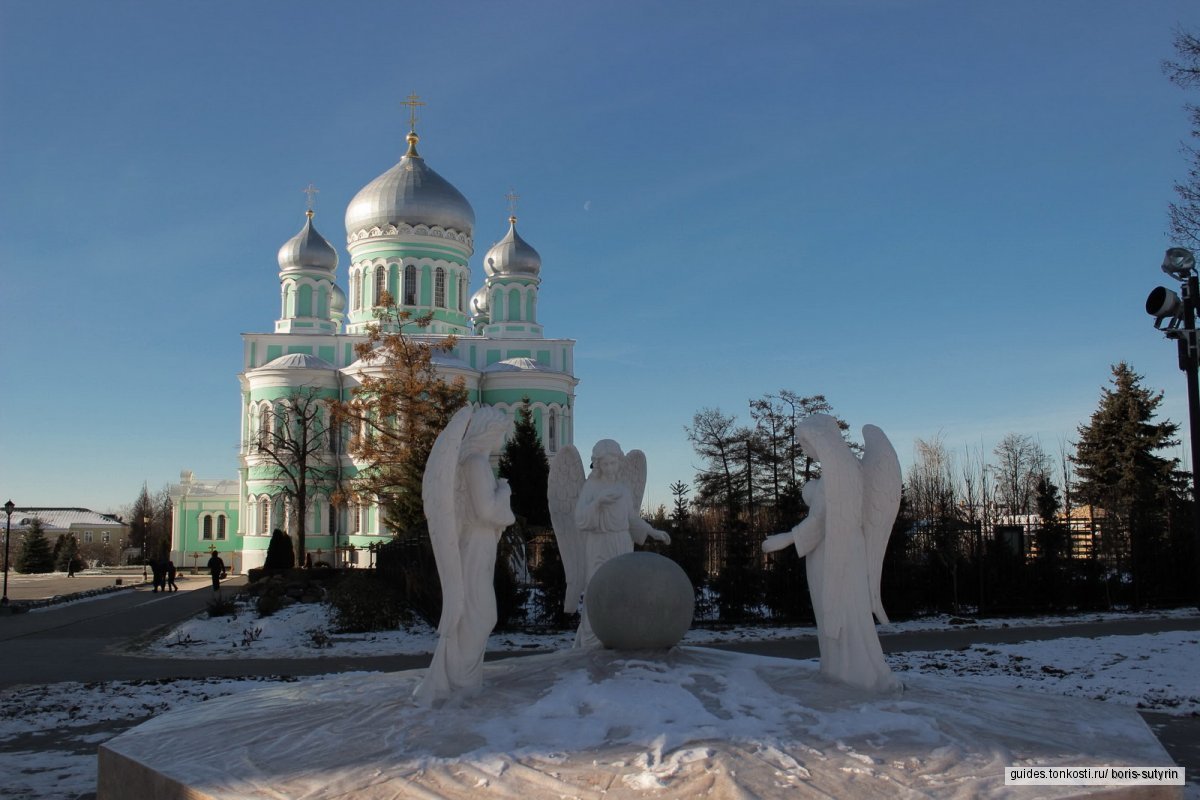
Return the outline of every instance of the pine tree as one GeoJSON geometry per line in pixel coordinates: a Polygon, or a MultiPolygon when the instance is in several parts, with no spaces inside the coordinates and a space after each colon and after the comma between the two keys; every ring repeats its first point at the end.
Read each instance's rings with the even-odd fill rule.
{"type": "Polygon", "coordinates": [[[67,534],[59,537],[54,549],[56,551],[54,557],[55,566],[57,570],[67,572],[71,571],[71,562],[78,564],[80,557],[79,544],[74,534],[67,534]]]}
{"type": "Polygon", "coordinates": [[[1147,586],[1143,584],[1167,527],[1164,510],[1170,506],[1170,497],[1181,489],[1176,460],[1160,457],[1155,453],[1177,444],[1178,425],[1169,421],[1155,422],[1154,417],[1164,395],[1141,386],[1142,377],[1124,362],[1113,366],[1112,388],[1103,388],[1099,405],[1088,424],[1078,427],[1080,438],[1072,461],[1077,467],[1076,495],[1084,502],[1103,509],[1109,524],[1104,532],[1106,550],[1121,566],[1125,561],[1123,551],[1127,549],[1135,603],[1142,603],[1147,586]]]}
{"type": "Polygon", "coordinates": [[[30,522],[23,538],[22,548],[15,564],[16,571],[22,573],[48,573],[54,570],[54,559],[51,545],[45,535],[41,520],[37,517],[33,517],[30,522]]]}
{"type": "Polygon", "coordinates": [[[499,476],[508,480],[512,490],[512,505],[514,513],[525,520],[527,525],[544,527],[550,525],[547,491],[549,464],[534,422],[529,398],[525,397],[517,411],[513,432],[504,446],[499,459],[499,476]]]}

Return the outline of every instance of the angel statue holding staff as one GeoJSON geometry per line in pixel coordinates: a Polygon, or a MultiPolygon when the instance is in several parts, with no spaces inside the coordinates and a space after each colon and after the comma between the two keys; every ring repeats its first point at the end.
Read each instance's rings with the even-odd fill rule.
{"type": "Polygon", "coordinates": [[[901,494],[901,470],[895,451],[883,431],[872,425],[863,426],[864,451],[861,461],[849,448],[834,417],[817,413],[798,423],[795,434],[804,451],[821,463],[821,477],[807,482],[802,493],[809,510],[808,516],[791,531],[770,536],[762,543],[763,551],[772,552],[793,545],[805,561],[810,593],[817,623],[821,674],[833,679],[868,690],[889,690],[901,687],[884,659],[873,618],[888,622],[879,595],[884,553],[899,506],[901,494]]]}
{"type": "Polygon", "coordinates": [[[426,465],[422,487],[422,498],[442,591],[442,610],[438,629],[439,638],[430,668],[414,693],[415,700],[427,705],[452,695],[478,689],[482,684],[482,665],[488,638],[497,621],[497,609],[493,583],[497,547],[502,531],[516,520],[510,502],[511,490],[506,480],[495,478],[489,457],[502,443],[510,423],[504,412],[488,407],[473,410],[470,406],[460,409],[437,438],[426,465]]]}
{"type": "MultiPolygon", "coordinates": [[[[567,578],[564,609],[568,614],[576,611],[589,581],[599,567],[613,557],[633,551],[633,544],[643,544],[648,537],[669,543],[669,535],[653,528],[639,515],[646,479],[646,457],[639,449],[625,455],[616,441],[605,439],[596,443],[592,452],[592,472],[584,481],[582,463],[578,450],[572,446],[565,447],[552,462],[548,483],[549,502],[553,526],[567,578]]],[[[574,648],[600,647],[583,607],[574,648]]]]}

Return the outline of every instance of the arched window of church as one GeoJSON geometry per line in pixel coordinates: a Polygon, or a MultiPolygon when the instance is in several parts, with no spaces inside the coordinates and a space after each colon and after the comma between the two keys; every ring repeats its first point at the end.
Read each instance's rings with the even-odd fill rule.
{"type": "Polygon", "coordinates": [[[547,437],[549,446],[549,450],[553,453],[557,451],[557,410],[552,408],[549,412],[547,424],[547,437]]]}
{"type": "Polygon", "coordinates": [[[338,532],[337,519],[337,508],[331,503],[328,508],[328,532],[334,534],[338,532]]]}
{"type": "Polygon", "coordinates": [[[516,288],[512,288],[509,292],[509,299],[508,320],[518,321],[522,319],[521,310],[521,296],[520,291],[516,288]]]}
{"type": "Polygon", "coordinates": [[[259,502],[259,533],[265,535],[270,533],[270,514],[271,510],[269,497],[262,497],[259,502]]]}
{"type": "Polygon", "coordinates": [[[226,539],[226,523],[227,517],[223,514],[217,516],[217,533],[216,537],[218,540],[222,540],[226,539]]]}
{"type": "Polygon", "coordinates": [[[404,268],[403,291],[403,305],[411,306],[416,304],[416,270],[414,265],[410,264],[404,268]]]}
{"type": "Polygon", "coordinates": [[[211,515],[205,515],[202,519],[202,539],[207,540],[211,540],[213,537],[213,532],[212,519],[211,515]]]}
{"type": "Polygon", "coordinates": [[[351,310],[354,311],[360,310],[362,306],[362,298],[361,293],[362,289],[361,274],[361,270],[356,270],[351,276],[351,284],[350,288],[351,298],[351,310]]]}
{"type": "Polygon", "coordinates": [[[465,292],[466,286],[466,280],[465,275],[460,274],[458,280],[458,287],[457,310],[461,311],[465,310],[466,306],[465,292]]]}
{"type": "Polygon", "coordinates": [[[361,530],[361,522],[360,507],[358,503],[351,503],[349,508],[351,527],[351,533],[358,534],[361,530]]]}
{"type": "Polygon", "coordinates": [[[263,403],[259,408],[259,425],[257,433],[258,439],[258,447],[262,449],[268,448],[271,444],[272,424],[273,413],[269,404],[263,403]]]}
{"type": "Polygon", "coordinates": [[[446,297],[445,288],[446,274],[444,268],[438,267],[435,272],[435,305],[442,308],[446,308],[446,297]]]}
{"type": "Polygon", "coordinates": [[[382,265],[376,268],[374,275],[374,286],[373,305],[377,306],[381,304],[383,295],[386,291],[387,287],[387,271],[385,266],[382,265]]]}

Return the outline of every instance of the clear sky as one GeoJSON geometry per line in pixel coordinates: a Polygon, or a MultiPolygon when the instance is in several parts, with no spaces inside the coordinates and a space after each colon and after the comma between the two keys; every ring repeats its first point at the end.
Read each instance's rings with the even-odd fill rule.
{"type": "Polygon", "coordinates": [[[316,226],[340,250],[339,283],[345,288],[344,209],[353,195],[402,155],[408,115],[399,102],[415,90],[426,103],[418,123],[423,157],[470,200],[477,214],[472,290],[482,284],[481,256],[505,231],[509,187],[519,193],[519,231],[543,256],[539,317],[548,336],[576,338],[576,443],[584,450],[605,436],[648,452],[650,503],[669,503],[668,483],[693,480],[696,464],[683,429],[705,405],[746,417],[747,400],[781,389],[824,394],[853,426],[880,424],[907,462],[914,438],[940,435],[953,448],[991,448],[1008,431],[1037,436],[1052,454],[1094,410],[1112,363],[1125,359],[1166,395],[1165,414],[1186,423],[1186,392],[1173,347],[1152,330],[1142,302],[1158,283],[1172,181],[1185,174],[1186,95],[1161,74],[1176,26],[1200,29],[1200,6],[1191,0],[1005,0],[852,0],[636,2],[84,2],[0,0],[0,272],[3,295],[0,493],[18,504],[115,509],[191,470],[205,479],[236,476],[242,332],[271,330],[280,305],[276,249],[302,227],[307,183],[318,186],[316,226]]]}

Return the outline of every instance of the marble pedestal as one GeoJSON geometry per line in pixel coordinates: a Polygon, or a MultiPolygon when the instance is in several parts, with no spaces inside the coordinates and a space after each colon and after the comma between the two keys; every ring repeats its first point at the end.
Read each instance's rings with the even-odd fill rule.
{"type": "Polygon", "coordinates": [[[1134,710],[1093,702],[985,686],[966,680],[904,675],[904,692],[871,696],[825,681],[804,663],[683,646],[666,652],[569,651],[488,663],[483,693],[439,708],[421,709],[408,699],[422,672],[347,674],[344,682],[292,683],[256,689],[157,717],[100,747],[98,800],[152,797],[161,800],[453,798],[487,795],[518,798],[866,797],[1181,797],[1181,787],[1005,787],[1005,766],[1168,766],[1171,760],[1134,710]]]}

